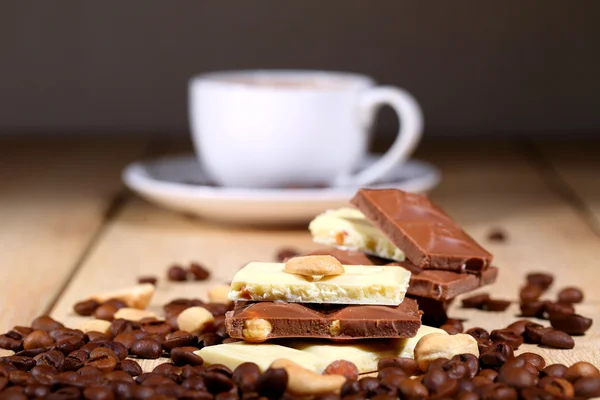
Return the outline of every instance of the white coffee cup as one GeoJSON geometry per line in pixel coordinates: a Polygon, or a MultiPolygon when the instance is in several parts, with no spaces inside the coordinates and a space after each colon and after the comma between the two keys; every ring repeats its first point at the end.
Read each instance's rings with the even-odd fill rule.
{"type": "Polygon", "coordinates": [[[358,186],[367,185],[376,181],[409,158],[421,138],[423,124],[421,111],[415,99],[405,90],[388,86],[375,86],[374,80],[366,76],[347,73],[312,71],[259,71],[216,72],[192,77],[189,87],[189,114],[194,145],[201,164],[210,178],[222,186],[260,188],[315,185],[358,186]],[[353,172],[368,151],[369,133],[378,107],[388,104],[397,112],[401,126],[393,145],[377,162],[360,171],[353,172]]]}

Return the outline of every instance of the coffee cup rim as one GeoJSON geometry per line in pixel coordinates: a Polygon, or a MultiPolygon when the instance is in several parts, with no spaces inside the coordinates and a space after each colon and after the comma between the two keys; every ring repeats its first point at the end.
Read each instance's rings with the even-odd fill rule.
{"type": "Polygon", "coordinates": [[[206,72],[192,76],[189,81],[190,86],[200,85],[204,86],[208,85],[212,86],[231,87],[260,90],[263,89],[285,91],[335,91],[366,88],[375,85],[374,79],[366,75],[357,73],[339,71],[317,70],[273,69],[247,69],[245,70],[227,70],[206,72]],[[294,79],[305,79],[312,78],[315,83],[327,81],[328,85],[317,86],[291,85],[270,85],[267,83],[263,85],[254,83],[244,82],[242,78],[259,79],[261,78],[266,80],[271,79],[283,78],[294,79]],[[335,80],[341,83],[342,84],[336,84],[335,80]]]}

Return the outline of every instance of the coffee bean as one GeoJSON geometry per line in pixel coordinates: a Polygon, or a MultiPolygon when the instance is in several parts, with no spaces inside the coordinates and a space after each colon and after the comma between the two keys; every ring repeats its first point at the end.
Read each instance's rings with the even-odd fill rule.
{"type": "Polygon", "coordinates": [[[47,397],[50,393],[50,387],[46,385],[41,384],[37,384],[33,383],[35,384],[27,385],[23,390],[23,394],[31,398],[47,398],[47,397]]]}
{"type": "Polygon", "coordinates": [[[288,248],[282,248],[277,252],[276,257],[277,262],[281,262],[279,263],[285,262],[289,259],[293,257],[299,256],[300,254],[296,249],[288,248]]]}
{"type": "Polygon", "coordinates": [[[24,388],[19,386],[14,386],[8,388],[4,390],[1,396],[1,400],[27,400],[27,396],[22,392],[24,392],[24,388]]]}
{"type": "Polygon", "coordinates": [[[443,369],[439,368],[433,368],[432,370],[430,367],[423,377],[422,382],[430,391],[435,392],[448,380],[450,379],[447,374],[443,369]]]}
{"type": "Polygon", "coordinates": [[[504,329],[511,330],[521,336],[524,334],[526,325],[532,323],[531,321],[527,320],[519,320],[512,323],[504,329]]]}
{"type": "Polygon", "coordinates": [[[600,378],[595,378],[583,377],[574,382],[573,386],[576,397],[587,398],[595,398],[600,396],[600,378]]]}
{"type": "Polygon", "coordinates": [[[49,332],[56,329],[62,328],[65,326],[63,324],[46,315],[35,318],[30,326],[35,330],[40,330],[44,331],[49,332]]]}
{"type": "Polygon", "coordinates": [[[130,350],[132,354],[142,358],[153,359],[159,358],[162,354],[162,348],[160,344],[156,341],[151,339],[140,339],[133,343],[130,350]]]}
{"type": "Polygon", "coordinates": [[[501,329],[497,330],[493,330],[490,334],[491,339],[494,343],[503,342],[507,343],[514,349],[518,349],[522,345],[524,341],[523,337],[514,331],[509,329],[501,329]]]}
{"type": "Polygon", "coordinates": [[[545,303],[542,301],[533,301],[520,304],[521,316],[526,317],[542,317],[545,307],[545,303]]]}
{"type": "Polygon", "coordinates": [[[30,372],[34,380],[38,383],[44,385],[48,385],[52,386],[52,385],[56,384],[57,380],[58,370],[52,366],[46,365],[40,365],[32,368],[30,372]]]}
{"type": "Polygon", "coordinates": [[[562,331],[571,335],[582,335],[591,327],[592,323],[592,319],[576,314],[571,314],[569,315],[560,315],[550,316],[550,320],[551,326],[555,329],[562,331]]]}
{"type": "Polygon", "coordinates": [[[162,342],[162,346],[164,350],[170,352],[173,348],[177,347],[181,347],[190,346],[194,341],[194,335],[186,331],[180,330],[174,332],[167,335],[166,339],[162,342]]]}
{"type": "Polygon", "coordinates": [[[177,347],[172,349],[170,353],[171,358],[174,364],[180,366],[186,365],[188,364],[193,366],[198,365],[203,365],[203,358],[193,352],[199,349],[195,348],[197,347],[187,346],[185,347],[177,347]]]}
{"type": "Polygon", "coordinates": [[[19,339],[15,339],[10,337],[6,335],[0,335],[0,348],[11,350],[16,352],[22,349],[23,340],[19,339]]]}
{"type": "Polygon", "coordinates": [[[397,400],[398,397],[396,395],[383,393],[378,393],[380,394],[376,394],[370,398],[372,399],[370,400],[397,400]]]}
{"type": "Polygon", "coordinates": [[[473,336],[476,340],[485,339],[489,339],[490,335],[488,331],[483,328],[479,327],[475,327],[467,330],[465,333],[470,335],[473,336]]]}
{"type": "MultiPolygon", "coordinates": [[[[327,393],[319,395],[315,397],[314,396],[314,400],[340,400],[341,398],[338,394],[331,392],[329,393],[327,393]]],[[[257,396],[257,398],[256,400],[259,398],[257,396]]],[[[257,392],[256,395],[258,396],[257,392]]]]}
{"type": "Polygon", "coordinates": [[[119,368],[131,376],[136,376],[140,375],[143,371],[141,367],[136,361],[128,359],[124,359],[126,360],[121,361],[119,368]]]}
{"type": "Polygon", "coordinates": [[[420,382],[416,380],[410,379],[404,379],[400,387],[401,398],[408,400],[412,400],[427,399],[429,395],[427,387],[420,382]]]}
{"type": "Polygon", "coordinates": [[[519,295],[521,302],[529,302],[538,300],[540,298],[544,291],[540,286],[531,284],[527,284],[527,285],[521,288],[519,295]]]}
{"type": "Polygon", "coordinates": [[[140,284],[144,284],[148,283],[156,286],[158,279],[156,276],[140,276],[138,279],[138,283],[140,284]]]}
{"type": "MultiPolygon", "coordinates": [[[[229,391],[233,386],[233,381],[228,377],[218,372],[214,371],[207,371],[204,377],[204,382],[208,391],[211,393],[215,394],[229,391]]],[[[273,381],[272,384],[276,384],[273,381]]]]}
{"type": "Polygon", "coordinates": [[[481,398],[477,394],[473,392],[461,391],[461,392],[457,394],[456,399],[459,400],[478,400],[481,398]]]}
{"type": "Polygon", "coordinates": [[[499,312],[504,311],[510,306],[511,302],[512,301],[497,299],[487,299],[483,304],[481,308],[484,310],[495,312],[499,312]]]}
{"type": "Polygon", "coordinates": [[[538,377],[524,369],[505,365],[499,370],[497,381],[518,389],[522,389],[527,387],[536,386],[538,382],[538,377]]]}
{"type": "Polygon", "coordinates": [[[114,319],[114,315],[118,310],[118,309],[114,304],[110,303],[106,303],[97,307],[94,313],[95,318],[104,320],[111,321],[114,319]]]}
{"type": "Polygon", "coordinates": [[[211,346],[221,344],[221,343],[223,339],[219,336],[213,333],[205,333],[197,337],[197,344],[198,348],[208,347],[211,346]]]}
{"type": "Polygon", "coordinates": [[[518,396],[516,390],[502,383],[494,383],[492,384],[483,386],[479,388],[479,394],[482,398],[486,399],[511,400],[517,400],[518,396]]]}
{"type": "MultiPolygon", "coordinates": [[[[364,377],[359,380],[358,383],[359,390],[362,392],[366,392],[368,396],[372,396],[375,392],[379,385],[379,379],[372,377],[364,377]]],[[[381,381],[383,385],[387,385],[389,387],[397,388],[400,386],[400,382],[396,383],[393,380],[400,377],[397,375],[388,375],[385,379],[381,381]]],[[[400,378],[400,381],[404,379],[405,378],[400,378]]]]}
{"type": "Polygon", "coordinates": [[[103,333],[95,331],[91,331],[86,333],[86,337],[87,337],[89,342],[93,342],[106,341],[109,339],[107,335],[103,333]]]}
{"type": "Polygon", "coordinates": [[[527,283],[538,286],[544,290],[547,290],[552,284],[554,279],[552,275],[547,273],[529,273],[526,277],[527,283]]]}
{"type": "Polygon", "coordinates": [[[592,364],[588,362],[578,362],[567,368],[562,377],[568,380],[568,381],[573,382],[580,378],[584,377],[591,378],[600,378],[600,371],[592,364]]]}
{"type": "Polygon", "coordinates": [[[385,358],[381,358],[378,362],[378,370],[380,370],[389,367],[393,367],[400,368],[406,376],[411,376],[417,374],[419,370],[417,362],[414,359],[405,357],[387,357],[385,358]]]}
{"type": "Polygon", "coordinates": [[[119,359],[120,360],[124,360],[127,358],[128,354],[128,349],[122,344],[118,342],[114,341],[108,341],[104,343],[99,347],[104,347],[110,349],[116,354],[119,359]]]}
{"type": "Polygon", "coordinates": [[[521,360],[523,360],[527,363],[532,365],[538,370],[539,370],[543,369],[546,365],[546,363],[543,357],[538,354],[533,353],[529,352],[524,352],[526,353],[522,353],[515,358],[521,360]]]}
{"type": "Polygon", "coordinates": [[[404,371],[399,367],[392,366],[390,367],[386,367],[382,369],[379,369],[377,377],[379,380],[383,380],[386,376],[391,375],[398,375],[404,378],[406,375],[404,371]]]}
{"type": "Polygon", "coordinates": [[[210,271],[208,270],[202,265],[198,263],[193,262],[192,264],[191,262],[189,269],[194,278],[194,280],[201,281],[208,279],[210,276],[210,271]]]}
{"type": "Polygon", "coordinates": [[[455,335],[462,332],[455,327],[455,326],[447,324],[444,324],[440,326],[440,330],[441,329],[445,331],[450,335],[455,335]]]}
{"type": "Polygon", "coordinates": [[[449,379],[439,387],[435,393],[436,397],[441,398],[454,398],[457,393],[459,389],[459,385],[458,380],[454,379],[449,379]]]}
{"type": "Polygon", "coordinates": [[[541,339],[544,334],[554,330],[549,327],[545,327],[539,324],[532,323],[525,326],[525,331],[523,337],[527,343],[532,343],[537,344],[541,343],[541,339]]]}
{"type": "Polygon", "coordinates": [[[118,309],[124,308],[128,306],[123,300],[115,298],[108,300],[101,304],[107,304],[115,307],[118,309]]]}
{"type": "Polygon", "coordinates": [[[168,324],[163,321],[157,320],[141,320],[140,323],[142,331],[147,332],[151,334],[155,334],[160,336],[164,339],[167,334],[171,333],[172,329],[168,324]]]}
{"type": "Polygon", "coordinates": [[[178,265],[173,265],[168,269],[167,276],[168,280],[176,282],[185,281],[187,280],[187,273],[184,269],[184,268],[178,265]]]}
{"type": "Polygon", "coordinates": [[[184,370],[180,367],[169,363],[162,363],[155,367],[152,372],[168,378],[176,383],[181,383],[184,378],[182,375],[184,370]]]}
{"type": "Polygon", "coordinates": [[[86,363],[87,366],[91,366],[96,368],[102,372],[106,372],[113,371],[116,367],[119,361],[119,358],[115,352],[109,348],[105,347],[99,347],[91,351],[89,358],[86,363]]]}
{"type": "Polygon", "coordinates": [[[477,377],[478,376],[484,377],[488,379],[492,382],[495,382],[498,376],[498,371],[491,369],[483,369],[478,373],[477,377]]]}
{"type": "Polygon", "coordinates": [[[49,351],[39,354],[32,359],[36,361],[36,365],[49,365],[57,369],[57,370],[61,370],[65,359],[65,356],[60,351],[56,350],[49,350],[49,351]]]}
{"type": "Polygon", "coordinates": [[[470,296],[463,299],[462,300],[462,307],[465,308],[481,308],[485,302],[489,300],[490,299],[490,295],[486,293],[482,293],[484,294],[479,294],[470,296]]]}
{"type": "Polygon", "coordinates": [[[557,303],[549,302],[545,302],[544,307],[543,316],[548,319],[555,317],[557,317],[574,314],[575,310],[571,303],[563,303],[555,302],[557,303]]]}
{"type": "Polygon", "coordinates": [[[47,332],[43,331],[33,331],[23,339],[23,347],[25,350],[36,349],[42,347],[46,347],[50,346],[54,344],[54,340],[47,332]]]}
{"type": "Polygon", "coordinates": [[[462,321],[459,319],[448,318],[445,322],[444,324],[453,326],[454,327],[461,333],[464,332],[464,327],[462,321]]]}
{"type": "Polygon", "coordinates": [[[264,396],[271,400],[279,399],[282,396],[286,389],[288,381],[288,375],[285,369],[277,369],[269,368],[257,379],[256,384],[257,392],[262,396],[264,396]]]}
{"type": "Polygon", "coordinates": [[[54,349],[60,351],[65,355],[67,355],[80,348],[83,346],[84,342],[80,337],[74,336],[70,336],[58,341],[54,347],[54,349]]]}
{"type": "Polygon", "coordinates": [[[574,346],[574,341],[571,336],[564,332],[552,329],[544,333],[541,338],[541,344],[552,348],[563,349],[572,349],[574,346]]]}
{"type": "Polygon", "coordinates": [[[233,371],[232,378],[235,384],[241,391],[246,392],[254,392],[256,389],[256,383],[260,375],[260,371],[258,367],[255,363],[250,362],[246,362],[241,364],[233,371]]]}
{"type": "Polygon", "coordinates": [[[514,357],[514,353],[512,347],[506,343],[502,342],[493,346],[486,352],[480,355],[480,367],[483,369],[489,368],[490,369],[498,369],[508,360],[514,357]]]}
{"type": "Polygon", "coordinates": [[[91,316],[100,304],[97,301],[93,300],[89,299],[91,300],[87,300],[81,301],[75,304],[73,308],[75,312],[79,315],[86,316],[91,316]]]}
{"type": "Polygon", "coordinates": [[[34,379],[30,373],[25,371],[15,370],[16,371],[11,371],[9,374],[9,378],[10,382],[14,385],[23,386],[34,383],[34,379]]]}
{"type": "Polygon", "coordinates": [[[128,349],[130,349],[133,344],[137,339],[134,333],[130,332],[123,332],[115,337],[113,341],[120,343],[128,349]]]}
{"type": "Polygon", "coordinates": [[[579,303],[583,301],[584,297],[583,292],[579,288],[573,287],[568,287],[561,290],[558,294],[558,301],[565,303],[579,303]]]}
{"type": "Polygon", "coordinates": [[[115,398],[113,392],[109,388],[97,385],[95,386],[84,388],[83,395],[86,400],[112,400],[115,398]]]}
{"type": "Polygon", "coordinates": [[[563,377],[567,369],[566,365],[560,364],[552,364],[547,366],[540,372],[540,376],[542,376],[563,377]]]}
{"type": "Polygon", "coordinates": [[[505,231],[499,228],[495,228],[490,231],[487,236],[488,240],[492,242],[504,243],[507,239],[507,235],[506,235],[505,231]]]}
{"type": "Polygon", "coordinates": [[[548,393],[561,399],[568,399],[574,397],[574,389],[571,383],[565,379],[561,378],[547,376],[542,378],[539,382],[538,387],[548,393]]]}
{"type": "Polygon", "coordinates": [[[115,338],[122,333],[127,333],[133,331],[139,325],[132,321],[128,321],[124,319],[120,318],[112,321],[109,330],[111,338],[115,338]]]}

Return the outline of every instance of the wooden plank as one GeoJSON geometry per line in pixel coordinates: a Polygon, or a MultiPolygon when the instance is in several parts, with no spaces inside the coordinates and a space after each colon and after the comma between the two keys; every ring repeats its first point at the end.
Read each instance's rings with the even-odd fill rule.
{"type": "Polygon", "coordinates": [[[0,263],[2,270],[0,305],[0,330],[4,331],[16,324],[27,324],[47,308],[71,273],[81,255],[104,221],[104,213],[115,194],[122,189],[120,181],[120,172],[123,166],[141,155],[148,139],[140,137],[126,140],[109,140],[97,138],[16,138],[0,140],[0,153],[2,161],[0,165],[0,263]]]}
{"type": "MultiPolygon", "coordinates": [[[[598,259],[599,239],[593,235],[577,213],[548,187],[516,145],[499,143],[472,145],[444,143],[440,145],[425,145],[419,152],[420,157],[428,159],[441,167],[444,173],[444,182],[433,194],[434,198],[470,232],[496,255],[496,264],[501,267],[500,281],[489,290],[495,295],[515,300],[526,271],[547,270],[556,274],[558,283],[549,296],[566,284],[580,285],[587,291],[586,303],[578,308],[585,315],[599,317],[597,307],[600,295],[593,290],[598,275],[592,263],[598,259]],[[486,239],[489,229],[498,227],[506,230],[509,237],[506,244],[489,243],[486,239]]],[[[207,288],[218,282],[226,282],[241,265],[251,260],[271,260],[280,246],[293,246],[302,250],[314,249],[307,230],[263,230],[223,226],[191,219],[160,209],[136,198],[111,222],[55,308],[52,315],[75,327],[81,319],[73,314],[71,307],[77,301],[93,293],[134,284],[139,274],[154,274],[162,277],[150,308],[160,314],[160,305],[175,297],[204,297],[207,288]],[[174,262],[186,263],[192,260],[201,261],[214,271],[214,279],[208,282],[169,283],[164,278],[166,268],[174,262]]],[[[571,362],[582,359],[599,363],[598,351],[591,346],[598,337],[598,330],[594,327],[594,332],[578,339],[575,351],[563,351],[532,348],[545,356],[549,362],[571,362]]],[[[455,306],[451,310],[451,317],[469,318],[465,326],[483,326],[489,329],[502,327],[516,319],[514,307],[507,313],[490,313],[461,309],[455,306]]],[[[144,362],[145,369],[151,369],[157,361],[144,362]]]]}
{"type": "Polygon", "coordinates": [[[600,139],[580,141],[567,140],[541,141],[535,143],[545,161],[552,165],[558,179],[557,184],[562,186],[566,196],[571,195],[572,200],[587,220],[594,231],[600,236],[600,156],[600,139]]]}

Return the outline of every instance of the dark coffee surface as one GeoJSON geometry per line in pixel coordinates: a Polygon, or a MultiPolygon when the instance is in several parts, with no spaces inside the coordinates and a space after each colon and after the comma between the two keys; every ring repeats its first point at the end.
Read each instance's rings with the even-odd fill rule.
{"type": "Polygon", "coordinates": [[[425,269],[435,269],[479,273],[487,268],[492,260],[492,255],[480,246],[452,219],[424,195],[408,193],[393,189],[374,190],[366,189],[361,189],[351,201],[366,217],[388,237],[391,242],[404,251],[408,259],[416,265],[425,269]]]}
{"type": "Polygon", "coordinates": [[[415,336],[421,324],[421,316],[416,301],[412,299],[406,299],[398,306],[350,305],[326,305],[277,302],[237,303],[234,311],[228,312],[226,318],[227,333],[234,338],[244,338],[243,330],[246,322],[255,319],[260,319],[268,321],[272,328],[266,339],[277,338],[324,338],[347,339],[374,338],[402,338],[415,336]]]}

